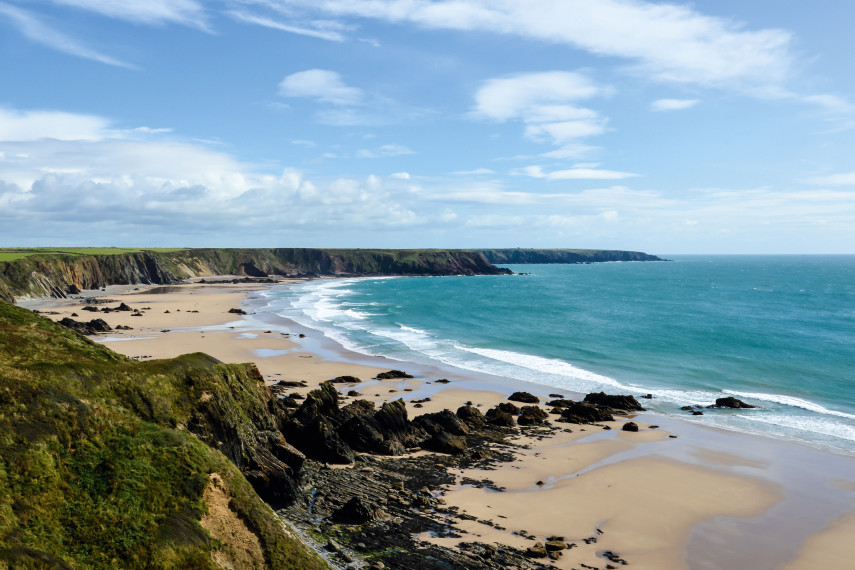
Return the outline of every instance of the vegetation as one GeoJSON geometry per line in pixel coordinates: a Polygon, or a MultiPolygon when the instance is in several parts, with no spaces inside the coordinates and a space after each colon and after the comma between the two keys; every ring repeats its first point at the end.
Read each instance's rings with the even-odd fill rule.
{"type": "Polygon", "coordinates": [[[31,312],[0,302],[0,569],[25,567],[92,568],[215,568],[214,553],[227,557],[237,549],[224,538],[214,538],[200,523],[208,508],[203,497],[212,473],[219,475],[232,512],[258,537],[266,567],[303,569],[326,568],[325,564],[297,540],[285,533],[272,510],[260,499],[233,462],[183,429],[202,393],[216,398],[228,393],[235,408],[249,414],[259,389],[252,365],[224,365],[202,354],[145,363],[133,361],[31,312]]]}
{"type": "Polygon", "coordinates": [[[187,248],[143,248],[89,247],[67,248],[59,248],[41,247],[39,248],[6,248],[0,249],[0,262],[7,261],[11,261],[34,255],[69,255],[76,256],[99,255],[114,255],[128,253],[137,253],[145,251],[166,252],[184,251],[187,248]]]}

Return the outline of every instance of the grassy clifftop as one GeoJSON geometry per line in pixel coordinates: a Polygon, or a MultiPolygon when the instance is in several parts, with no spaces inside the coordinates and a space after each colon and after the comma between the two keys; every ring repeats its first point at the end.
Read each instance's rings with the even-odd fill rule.
{"type": "MultiPolygon", "coordinates": [[[[252,365],[224,365],[202,354],[145,363],[134,362],[28,311],[0,302],[0,569],[25,567],[84,568],[144,567],[165,568],[267,567],[284,568],[326,568],[325,564],[284,530],[270,507],[262,501],[244,475],[264,476],[264,461],[276,462],[256,442],[258,432],[275,428],[275,416],[269,412],[270,396],[252,365]]],[[[274,466],[284,472],[290,468],[281,463],[274,466]]]]}

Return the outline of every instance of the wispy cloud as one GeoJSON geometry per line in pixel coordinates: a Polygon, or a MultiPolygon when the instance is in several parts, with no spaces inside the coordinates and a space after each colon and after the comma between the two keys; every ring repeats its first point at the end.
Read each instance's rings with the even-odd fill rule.
{"type": "Polygon", "coordinates": [[[277,0],[277,5],[309,12],[319,12],[333,16],[379,19],[395,23],[408,23],[428,28],[485,31],[522,37],[582,49],[594,54],[624,58],[630,61],[637,72],[653,80],[746,88],[779,84],[787,77],[791,63],[789,48],[791,37],[787,31],[772,28],[751,30],[742,22],[706,15],[690,7],[633,0],[532,0],[525,2],[496,2],[492,0],[450,0],[431,2],[406,0],[277,0]]]}
{"type": "Polygon", "coordinates": [[[541,166],[533,165],[512,171],[511,174],[516,175],[523,175],[535,178],[544,179],[549,181],[558,180],[616,180],[630,178],[639,176],[638,174],[626,172],[594,168],[583,165],[578,165],[573,168],[545,172],[541,166]]]}
{"type": "Polygon", "coordinates": [[[48,139],[71,141],[77,140],[88,141],[99,141],[111,136],[110,122],[105,119],[96,116],[76,114],[58,111],[19,111],[0,107],[0,141],[34,141],[48,139]]]}
{"type": "Polygon", "coordinates": [[[355,105],[361,103],[363,98],[363,93],[361,89],[349,86],[344,83],[338,73],[333,71],[320,69],[311,69],[289,75],[282,80],[279,85],[279,94],[285,97],[310,98],[335,105],[355,105]]]}
{"type": "Polygon", "coordinates": [[[8,4],[0,2],[0,16],[4,16],[12,22],[23,36],[34,42],[63,53],[109,65],[131,69],[135,69],[135,66],[100,52],[53,28],[44,23],[29,12],[8,4]]]}
{"type": "Polygon", "coordinates": [[[551,141],[557,144],[564,144],[575,139],[601,134],[605,132],[607,120],[593,110],[575,105],[576,101],[600,95],[610,95],[614,89],[598,85],[583,74],[563,71],[518,74],[488,80],[475,93],[475,107],[472,116],[500,121],[519,120],[526,124],[524,132],[526,137],[538,141],[551,141]]]}
{"type": "Polygon", "coordinates": [[[174,23],[207,30],[206,16],[205,11],[201,3],[195,0],[145,0],[133,1],[111,0],[52,0],[55,4],[68,6],[97,13],[106,17],[123,20],[146,25],[159,25],[167,23],[174,23]]]}
{"type": "Polygon", "coordinates": [[[656,100],[651,103],[651,110],[659,112],[663,111],[682,110],[691,108],[698,104],[701,101],[697,99],[670,99],[666,98],[656,100]]]}
{"type": "Polygon", "coordinates": [[[384,145],[374,150],[362,149],[358,151],[357,156],[361,158],[381,158],[401,156],[414,154],[414,150],[402,145],[391,144],[387,145],[384,145]]]}
{"type": "Polygon", "coordinates": [[[855,186],[855,172],[849,172],[847,173],[840,173],[814,177],[805,180],[806,183],[814,185],[827,186],[855,186]]]}
{"type": "Polygon", "coordinates": [[[312,37],[335,42],[343,42],[345,38],[344,34],[336,30],[330,30],[310,28],[283,23],[268,17],[255,15],[247,12],[233,10],[226,13],[233,18],[246,23],[253,24],[290,33],[312,37]]]}

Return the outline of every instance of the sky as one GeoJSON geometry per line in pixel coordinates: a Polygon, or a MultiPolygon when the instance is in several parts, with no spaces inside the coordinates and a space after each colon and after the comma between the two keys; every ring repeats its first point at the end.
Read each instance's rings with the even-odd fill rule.
{"type": "Polygon", "coordinates": [[[853,70],[855,4],[847,0],[698,0],[692,3],[617,0],[0,0],[0,246],[487,248],[492,247],[556,247],[640,250],[652,253],[855,253],[855,74],[853,70]]]}

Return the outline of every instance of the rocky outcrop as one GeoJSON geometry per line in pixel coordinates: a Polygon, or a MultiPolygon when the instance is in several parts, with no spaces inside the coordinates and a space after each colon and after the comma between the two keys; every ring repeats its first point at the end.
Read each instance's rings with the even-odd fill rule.
{"type": "Polygon", "coordinates": [[[590,403],[580,402],[571,402],[571,405],[563,408],[559,421],[571,423],[577,423],[581,424],[605,421],[613,421],[614,419],[611,413],[607,408],[603,408],[590,403]]]}
{"type": "Polygon", "coordinates": [[[60,325],[67,327],[81,334],[88,335],[92,335],[113,330],[103,319],[94,319],[87,322],[77,321],[68,317],[66,317],[59,321],[60,325]]]}
{"type": "Polygon", "coordinates": [[[609,395],[602,392],[598,393],[590,393],[585,396],[584,402],[610,408],[613,410],[632,411],[644,411],[644,409],[632,395],[609,395]]]}
{"type": "Polygon", "coordinates": [[[743,409],[749,409],[758,407],[744,402],[734,397],[717,398],[714,406],[709,406],[709,408],[720,408],[743,409]]]}
{"type": "Polygon", "coordinates": [[[657,256],[633,251],[570,249],[488,249],[475,251],[484,255],[490,263],[499,264],[569,264],[638,261],[665,261],[657,256]]]}

